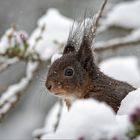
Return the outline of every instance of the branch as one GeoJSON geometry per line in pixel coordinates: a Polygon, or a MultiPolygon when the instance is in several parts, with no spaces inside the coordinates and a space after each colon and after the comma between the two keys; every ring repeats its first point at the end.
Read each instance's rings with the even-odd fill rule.
{"type": "Polygon", "coordinates": [[[100,60],[103,58],[100,58],[104,56],[102,55],[106,53],[108,54],[110,52],[115,53],[120,50],[123,49],[133,48],[136,47],[140,47],[140,38],[137,36],[133,37],[133,36],[135,32],[133,33],[128,36],[121,38],[114,39],[107,41],[96,43],[94,47],[95,47],[94,51],[96,52],[100,60]]]}
{"type": "Polygon", "coordinates": [[[24,78],[23,77],[19,83],[12,85],[8,88],[6,92],[4,92],[0,98],[0,120],[2,120],[2,119],[13,106],[14,108],[14,106],[19,100],[19,98],[22,93],[22,91],[26,89],[33,78],[33,76],[35,72],[39,66],[39,63],[35,62],[34,63],[32,62],[28,62],[27,65],[26,72],[26,76],[24,78]]]}
{"type": "Polygon", "coordinates": [[[61,117],[63,105],[63,102],[61,98],[59,101],[59,108],[56,118],[57,116],[56,124],[55,122],[54,128],[55,133],[59,125],[61,117]]]}
{"type": "Polygon", "coordinates": [[[21,54],[23,55],[13,54],[15,53],[4,52],[6,53],[1,53],[0,56],[4,57],[8,57],[9,59],[12,58],[18,58],[19,60],[27,62],[28,61],[32,61],[34,62],[37,61],[35,62],[42,61],[40,57],[39,58],[39,53],[38,55],[36,51],[36,53],[31,53],[27,55],[21,54]]]}
{"type": "Polygon", "coordinates": [[[6,44],[0,48],[2,49],[0,52],[0,57],[2,57],[4,61],[3,62],[0,66],[0,72],[2,72],[10,66],[15,63],[19,61],[25,61],[27,64],[25,77],[20,80],[20,82],[10,86],[9,87],[5,92],[1,94],[0,99],[0,120],[5,116],[10,109],[14,107],[14,106],[19,100],[19,98],[24,90],[27,89],[27,88],[29,84],[32,80],[33,79],[33,75],[39,66],[40,63],[42,62],[40,54],[34,49],[39,41],[42,39],[42,35],[45,30],[45,26],[44,25],[41,28],[41,30],[40,34],[36,36],[34,43],[35,41],[35,43],[33,47],[31,47],[30,43],[29,45],[28,36],[25,32],[21,31],[16,31],[16,28],[12,28],[8,30],[2,38],[1,43],[2,41],[1,45],[6,44]],[[9,59],[8,60],[8,61],[5,60],[9,59]]]}
{"type": "Polygon", "coordinates": [[[130,48],[130,46],[137,47],[135,46],[140,45],[140,40],[132,40],[134,41],[119,39],[113,39],[115,40],[110,40],[106,42],[102,42],[98,43],[95,44],[95,53],[96,51],[99,55],[99,53],[104,53],[106,51],[110,51],[111,49],[111,51],[115,50],[119,50],[121,47],[121,49],[124,48],[130,48]]]}
{"type": "MultiPolygon", "coordinates": [[[[38,62],[42,61],[40,57],[41,57],[39,53],[35,50],[35,46],[36,47],[38,42],[43,38],[42,36],[45,30],[45,25],[43,25],[40,30],[40,33],[34,39],[34,44],[31,48],[31,43],[29,43],[29,39],[27,33],[23,31],[17,31],[15,27],[15,26],[8,30],[6,32],[0,41],[0,44],[3,46],[0,46],[0,55],[1,57],[5,57],[10,59],[11,58],[17,58],[22,61],[28,62],[29,61],[40,61],[38,62]]],[[[8,67],[6,66],[5,66],[3,67],[8,67]]]]}
{"type": "Polygon", "coordinates": [[[92,29],[91,28],[93,35],[94,33],[94,37],[96,35],[96,31],[99,23],[100,18],[101,19],[103,11],[108,0],[104,0],[102,4],[100,9],[99,10],[97,14],[97,16],[95,20],[95,22],[92,29]]]}

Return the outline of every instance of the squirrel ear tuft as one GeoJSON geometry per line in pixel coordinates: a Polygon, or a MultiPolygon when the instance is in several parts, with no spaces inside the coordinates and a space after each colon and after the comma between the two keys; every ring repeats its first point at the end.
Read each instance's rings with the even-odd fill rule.
{"type": "Polygon", "coordinates": [[[93,54],[92,50],[91,45],[85,35],[83,38],[83,40],[81,44],[80,48],[77,53],[77,58],[79,62],[80,62],[84,69],[88,70],[86,71],[90,70],[93,64],[93,59],[94,61],[93,54]]]}
{"type": "Polygon", "coordinates": [[[68,43],[65,47],[63,53],[63,55],[66,54],[70,53],[75,51],[75,48],[72,44],[68,43]]]}

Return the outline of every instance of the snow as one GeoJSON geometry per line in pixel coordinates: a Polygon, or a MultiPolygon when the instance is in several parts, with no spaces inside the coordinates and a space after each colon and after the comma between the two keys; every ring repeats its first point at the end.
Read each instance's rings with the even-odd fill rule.
{"type": "Polygon", "coordinates": [[[140,20],[138,12],[139,14],[140,12],[140,2],[139,0],[135,0],[135,1],[122,2],[118,4],[108,13],[106,18],[104,22],[103,21],[104,26],[118,26],[126,28],[137,29],[135,28],[140,28],[140,20]]]}
{"type": "Polygon", "coordinates": [[[105,60],[100,63],[100,67],[101,71],[113,78],[118,80],[125,81],[131,84],[136,87],[139,87],[140,85],[140,70],[138,66],[138,60],[137,58],[132,56],[133,57],[121,57],[113,58],[106,60],[105,60]]]}
{"type": "Polygon", "coordinates": [[[118,114],[122,115],[125,114],[131,114],[134,110],[135,108],[140,107],[140,88],[139,88],[136,90],[131,92],[125,97],[121,103],[120,109],[118,110],[118,114]]]}
{"type": "Polygon", "coordinates": [[[125,123],[125,125],[122,125],[122,122],[126,122],[128,118],[122,119],[119,123],[119,119],[116,119],[116,117],[114,113],[110,107],[109,107],[104,103],[100,103],[94,100],[90,99],[87,100],[80,100],[75,102],[68,113],[65,114],[65,116],[63,116],[60,122],[60,124],[56,133],[49,134],[43,135],[42,139],[79,139],[82,137],[85,139],[103,139],[101,138],[111,139],[115,137],[116,136],[120,138],[126,138],[122,135],[127,131],[130,126],[129,127],[129,123],[125,123]]]}
{"type": "Polygon", "coordinates": [[[64,43],[66,42],[68,37],[69,31],[73,23],[73,20],[70,19],[63,16],[55,9],[49,9],[46,14],[39,19],[38,23],[38,27],[32,34],[29,40],[30,46],[29,51],[32,51],[33,49],[33,48],[40,54],[41,58],[41,59],[45,60],[49,58],[55,53],[59,51],[58,49],[61,49],[57,46],[59,45],[55,43],[55,40],[60,43],[64,43]],[[42,39],[37,42],[37,45],[36,42],[36,37],[37,39],[40,34],[42,39]],[[43,26],[45,26],[46,27],[42,33],[41,32],[43,26]]]}
{"type": "Polygon", "coordinates": [[[37,135],[41,134],[41,138],[42,140],[47,139],[78,139],[82,138],[87,139],[100,139],[104,138],[109,139],[116,139],[114,138],[127,140],[126,135],[126,133],[132,130],[133,130],[133,128],[128,115],[129,115],[133,112],[135,108],[140,107],[140,89],[137,90],[132,92],[122,101],[122,103],[119,112],[115,115],[112,109],[107,104],[103,103],[97,101],[92,99],[84,100],[79,100],[75,101],[69,111],[68,112],[65,106],[64,105],[62,109],[63,109],[60,121],[59,127],[58,127],[56,132],[54,134],[54,126],[56,122],[56,118],[59,108],[58,102],[49,113],[47,117],[46,123],[44,128],[42,129],[37,130],[34,134],[34,136],[37,135]]]}

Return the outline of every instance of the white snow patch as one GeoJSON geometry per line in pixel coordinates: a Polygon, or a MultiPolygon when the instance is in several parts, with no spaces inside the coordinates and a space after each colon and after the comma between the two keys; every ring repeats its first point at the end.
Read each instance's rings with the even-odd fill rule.
{"type": "Polygon", "coordinates": [[[125,115],[123,114],[128,114],[132,113],[135,109],[136,107],[140,107],[140,88],[139,88],[136,90],[131,92],[122,100],[121,105],[118,111],[118,114],[125,115]]]}
{"type": "Polygon", "coordinates": [[[138,59],[135,57],[116,57],[118,58],[113,58],[106,60],[105,60],[102,62],[100,64],[101,71],[113,78],[118,80],[125,81],[131,84],[136,87],[139,87],[140,85],[140,71],[138,65],[138,59]]]}
{"type": "Polygon", "coordinates": [[[60,124],[56,132],[57,133],[47,134],[42,136],[42,139],[79,139],[82,137],[86,139],[99,139],[104,138],[111,139],[116,136],[120,138],[125,138],[123,135],[128,129],[130,127],[128,122],[126,125],[122,125],[122,122],[126,122],[128,120],[124,119],[120,120],[122,121],[117,120],[114,113],[110,107],[109,107],[104,103],[100,103],[94,100],[90,99],[88,100],[84,100],[76,101],[72,106],[69,112],[64,115],[61,119],[60,124]]]}
{"type": "Polygon", "coordinates": [[[104,26],[113,26],[113,25],[122,27],[127,28],[134,28],[132,29],[140,28],[140,20],[138,12],[139,14],[140,12],[140,1],[138,0],[134,0],[136,1],[123,2],[116,5],[107,15],[107,17],[103,23],[104,26]]]}
{"type": "Polygon", "coordinates": [[[49,9],[46,14],[39,19],[38,23],[38,27],[32,34],[29,40],[30,46],[29,52],[30,50],[31,52],[33,48],[38,52],[43,60],[45,60],[51,57],[54,53],[58,52],[58,44],[54,43],[55,40],[59,42],[60,43],[65,43],[67,40],[70,28],[71,28],[73,22],[74,21],[70,19],[63,16],[55,9],[49,9]],[[41,30],[44,25],[46,27],[41,36],[42,39],[36,44],[36,38],[41,34],[41,30]],[[34,47],[35,44],[35,49],[34,47]]]}

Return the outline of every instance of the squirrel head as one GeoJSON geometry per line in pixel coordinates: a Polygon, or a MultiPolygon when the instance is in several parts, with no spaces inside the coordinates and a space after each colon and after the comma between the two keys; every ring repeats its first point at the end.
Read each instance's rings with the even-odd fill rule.
{"type": "Polygon", "coordinates": [[[83,95],[89,84],[92,79],[93,72],[94,66],[95,65],[93,59],[94,61],[93,54],[92,49],[91,49],[93,37],[91,30],[89,30],[89,28],[90,26],[87,27],[87,25],[83,31],[83,35],[81,39],[80,43],[77,43],[80,40],[76,40],[75,38],[75,35],[70,37],[69,38],[66,45],[65,46],[62,57],[59,58],[53,62],[48,72],[47,79],[45,84],[48,90],[52,93],[57,96],[60,96],[66,98],[74,97],[75,98],[81,98],[82,94],[83,95]],[[78,44],[79,49],[77,51],[77,44],[78,44]],[[75,41],[73,41],[74,39],[75,39],[75,41]]]}
{"type": "Polygon", "coordinates": [[[95,71],[98,69],[94,63],[93,53],[91,48],[94,37],[95,39],[96,30],[104,8],[108,0],[104,0],[98,12],[97,16],[86,19],[86,12],[85,15],[84,22],[79,23],[77,27],[78,28],[74,28],[74,23],[72,29],[70,32],[68,40],[63,52],[63,56],[55,61],[50,68],[48,72],[47,80],[46,81],[46,85],[47,89],[56,95],[59,96],[67,98],[72,98],[70,97],[78,98],[82,98],[87,91],[91,81],[92,81],[93,76],[96,77],[95,71]],[[74,31],[73,33],[73,29],[75,29],[74,31]]]}

